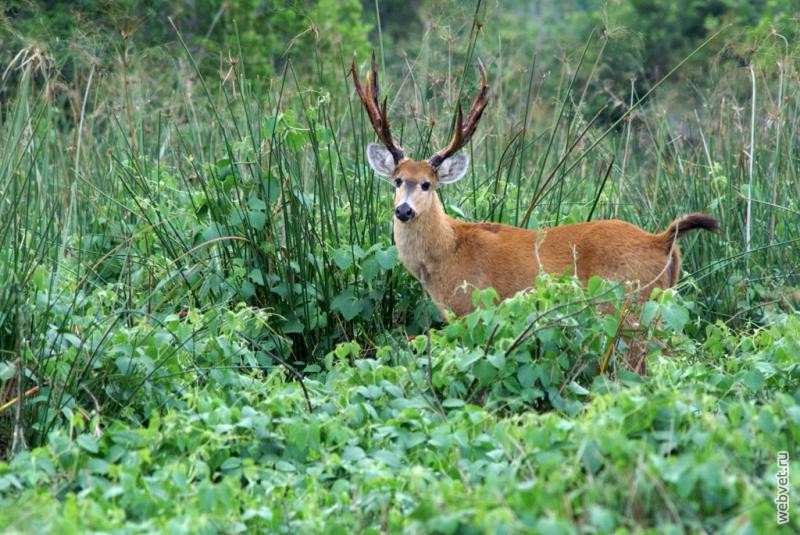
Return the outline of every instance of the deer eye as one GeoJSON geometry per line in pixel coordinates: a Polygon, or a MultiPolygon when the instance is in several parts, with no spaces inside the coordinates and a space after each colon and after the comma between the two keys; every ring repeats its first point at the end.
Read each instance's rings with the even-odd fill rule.
{"type": "Polygon", "coordinates": [[[430,184],[429,182],[425,182],[421,184],[421,189],[424,191],[428,191],[430,188],[430,184]]]}
{"type": "Polygon", "coordinates": [[[396,187],[400,187],[402,184],[402,179],[398,177],[399,178],[395,178],[394,183],[396,187]]]}

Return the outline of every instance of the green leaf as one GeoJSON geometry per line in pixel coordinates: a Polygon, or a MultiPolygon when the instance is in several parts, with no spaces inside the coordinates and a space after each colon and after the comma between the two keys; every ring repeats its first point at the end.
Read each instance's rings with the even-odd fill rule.
{"type": "Polygon", "coordinates": [[[233,169],[230,163],[230,160],[226,158],[222,158],[216,162],[216,165],[219,179],[222,180],[229,176],[233,173],[233,169]]]}
{"type": "Polygon", "coordinates": [[[344,450],[341,456],[343,460],[348,461],[358,461],[364,459],[366,455],[363,449],[357,446],[347,446],[344,450]]]}
{"type": "Polygon", "coordinates": [[[216,494],[213,485],[207,481],[203,481],[198,488],[198,500],[203,510],[212,511],[216,505],[216,494]]]}
{"type": "Polygon", "coordinates": [[[99,458],[93,457],[87,463],[87,467],[90,473],[97,474],[108,474],[109,470],[109,463],[104,460],[99,458]]]}
{"type": "Polygon", "coordinates": [[[266,119],[262,127],[262,137],[266,139],[270,139],[274,134],[281,119],[281,114],[277,114],[273,116],[266,119]]]}
{"type": "Polygon", "coordinates": [[[611,315],[607,315],[602,318],[602,323],[603,329],[606,335],[610,337],[615,336],[617,332],[619,325],[617,318],[611,315]]]}
{"type": "Polygon", "coordinates": [[[291,473],[297,471],[297,468],[291,463],[287,461],[283,460],[278,460],[275,464],[275,469],[281,472],[291,473]]]}
{"type": "Polygon", "coordinates": [[[334,262],[339,268],[343,270],[349,268],[353,263],[353,255],[350,249],[338,249],[332,253],[331,257],[334,262]]]}
{"type": "Polygon", "coordinates": [[[242,464],[242,459],[238,457],[230,457],[224,461],[220,466],[220,470],[223,472],[229,472],[241,468],[242,464]]]}
{"type": "Polygon", "coordinates": [[[497,368],[485,360],[481,360],[473,367],[472,371],[475,377],[477,378],[481,385],[485,386],[491,383],[497,375],[497,368]]]}
{"type": "Polygon", "coordinates": [[[347,288],[333,299],[331,303],[331,308],[341,313],[342,316],[348,321],[350,321],[360,314],[363,310],[363,306],[360,300],[354,296],[353,288],[347,288]]]}
{"type": "Polygon", "coordinates": [[[603,284],[603,279],[595,274],[594,276],[590,277],[587,283],[587,291],[588,295],[592,296],[596,295],[601,288],[603,284]]]}
{"type": "Polygon", "coordinates": [[[265,226],[266,220],[266,216],[263,211],[255,210],[251,210],[246,213],[246,218],[249,227],[256,230],[262,230],[265,226]]]}
{"type": "Polygon", "coordinates": [[[505,366],[505,358],[503,354],[490,354],[487,358],[488,362],[493,366],[499,370],[505,366]]]}
{"type": "Polygon", "coordinates": [[[375,257],[369,257],[363,261],[361,265],[361,271],[362,277],[365,282],[372,282],[376,278],[380,271],[380,265],[375,257]]]}
{"type": "Polygon", "coordinates": [[[97,440],[89,434],[84,433],[79,435],[76,439],[76,443],[77,443],[79,447],[91,453],[98,453],[99,447],[97,440]]]}
{"type": "Polygon", "coordinates": [[[0,381],[5,381],[9,379],[14,376],[17,372],[17,368],[13,363],[9,362],[0,362],[0,381]]]}
{"type": "Polygon", "coordinates": [[[76,348],[80,348],[82,344],[81,340],[75,335],[71,333],[63,333],[62,335],[65,341],[66,341],[72,346],[76,348]]]}
{"type": "Polygon", "coordinates": [[[45,290],[47,286],[47,282],[49,278],[49,274],[48,270],[44,268],[44,266],[39,265],[32,271],[31,281],[35,288],[39,290],[45,290]]]}
{"type": "Polygon", "coordinates": [[[787,408],[786,411],[787,414],[792,420],[795,424],[800,426],[800,406],[794,405],[787,408]]]}
{"type": "Polygon", "coordinates": [[[533,532],[543,535],[565,535],[576,532],[573,527],[565,521],[554,518],[540,518],[535,525],[533,532]]]}
{"type": "Polygon", "coordinates": [[[454,361],[456,368],[460,371],[465,371],[471,367],[475,362],[482,358],[483,355],[481,351],[477,349],[475,349],[467,352],[463,352],[456,356],[454,361]]]}
{"type": "Polygon", "coordinates": [[[741,382],[751,390],[754,391],[758,391],[762,389],[765,383],[765,379],[763,374],[758,370],[754,370],[747,371],[742,377],[741,382]]]}
{"type": "Polygon", "coordinates": [[[299,129],[290,129],[286,133],[285,139],[288,146],[294,153],[301,149],[306,142],[308,138],[307,132],[299,129]]]}
{"type": "Polygon", "coordinates": [[[203,242],[207,242],[213,240],[222,236],[221,229],[219,225],[211,225],[207,227],[200,232],[200,237],[203,242]]]}
{"type": "Polygon", "coordinates": [[[758,422],[759,428],[763,431],[768,434],[774,434],[777,430],[777,425],[774,418],[773,414],[766,408],[762,408],[759,413],[758,418],[758,422]]]}
{"type": "Polygon", "coordinates": [[[305,328],[304,324],[300,320],[296,318],[290,318],[285,321],[281,327],[281,331],[285,334],[290,334],[295,333],[299,334],[304,332],[305,328]]]}
{"type": "Polygon", "coordinates": [[[600,505],[590,505],[588,509],[590,522],[602,533],[609,533],[613,532],[616,525],[615,516],[614,512],[600,505]]]}
{"type": "Polygon", "coordinates": [[[597,474],[603,463],[603,456],[598,444],[594,439],[590,439],[586,443],[583,449],[582,456],[582,461],[586,469],[593,475],[597,474]]]}
{"type": "Polygon", "coordinates": [[[282,188],[279,180],[270,175],[267,175],[262,178],[261,190],[259,193],[265,195],[266,199],[258,204],[251,204],[250,208],[257,208],[266,211],[268,204],[271,208],[280,197],[282,188]]]}
{"type": "Polygon", "coordinates": [[[556,329],[552,328],[545,328],[540,330],[536,333],[536,337],[544,344],[550,344],[555,339],[557,334],[556,329]]]}
{"type": "Polygon", "coordinates": [[[669,328],[677,333],[681,333],[689,318],[688,310],[684,307],[675,303],[667,303],[662,306],[662,316],[666,324],[669,328]]]}
{"type": "Polygon", "coordinates": [[[649,301],[644,304],[642,314],[641,321],[642,325],[649,326],[653,320],[656,316],[660,309],[659,303],[653,301],[649,301]]]}
{"type": "Polygon", "coordinates": [[[392,269],[397,263],[398,255],[397,250],[395,246],[391,246],[384,250],[376,251],[375,256],[376,259],[381,268],[385,271],[392,269]]]}
{"type": "Polygon", "coordinates": [[[230,226],[239,226],[241,225],[253,229],[260,230],[264,228],[266,221],[266,216],[263,211],[251,210],[243,213],[238,210],[231,215],[229,222],[230,226]]]}
{"type": "Polygon", "coordinates": [[[251,270],[248,276],[249,280],[256,284],[260,286],[264,286],[263,273],[261,269],[257,268],[252,270],[251,270]]]}
{"type": "Polygon", "coordinates": [[[380,450],[373,453],[372,457],[382,462],[389,467],[393,469],[398,469],[403,466],[404,461],[400,456],[395,453],[391,451],[385,450],[380,450]]]}
{"type": "Polygon", "coordinates": [[[266,211],[267,207],[267,203],[263,200],[252,193],[248,199],[248,207],[253,210],[266,211]]]}
{"type": "Polygon", "coordinates": [[[571,391],[576,394],[581,396],[585,396],[589,394],[588,390],[573,380],[568,386],[571,391]]]}
{"type": "Polygon", "coordinates": [[[524,387],[528,387],[532,386],[534,381],[538,375],[537,370],[533,366],[529,364],[524,365],[520,366],[517,372],[517,377],[520,383],[524,387]]]}

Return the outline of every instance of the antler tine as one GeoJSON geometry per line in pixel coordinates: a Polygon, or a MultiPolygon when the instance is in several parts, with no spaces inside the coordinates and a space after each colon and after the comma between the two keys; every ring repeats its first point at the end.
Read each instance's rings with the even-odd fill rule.
{"type": "Polygon", "coordinates": [[[429,163],[434,167],[439,167],[443,161],[454,154],[469,142],[477,127],[477,125],[488,102],[488,81],[485,68],[479,58],[477,62],[478,69],[481,75],[481,84],[468,116],[465,125],[463,122],[462,110],[460,102],[457,106],[456,120],[452,139],[448,146],[435,154],[429,159],[429,163]]]}
{"type": "Polygon", "coordinates": [[[469,115],[467,121],[467,128],[470,130],[468,135],[471,137],[477,127],[477,125],[488,102],[488,81],[485,67],[479,58],[477,63],[481,76],[481,86],[474,101],[469,115]]]}
{"type": "Polygon", "coordinates": [[[461,148],[464,143],[463,139],[464,135],[463,118],[463,110],[460,101],[457,105],[456,116],[456,120],[454,126],[454,132],[450,143],[447,148],[448,155],[451,155],[461,148]]]}
{"type": "Polygon", "coordinates": [[[387,101],[385,97],[382,107],[379,101],[379,91],[377,65],[376,57],[373,50],[371,62],[371,70],[368,72],[365,87],[361,85],[355,66],[355,57],[352,61],[351,70],[356,90],[364,106],[371,123],[379,139],[391,153],[396,164],[405,158],[403,150],[393,142],[387,114],[387,101]]]}
{"type": "Polygon", "coordinates": [[[368,75],[368,79],[371,83],[370,86],[372,90],[372,94],[371,95],[375,106],[378,107],[380,102],[379,95],[379,87],[377,65],[375,52],[373,49],[371,56],[371,67],[370,71],[368,75]]]}

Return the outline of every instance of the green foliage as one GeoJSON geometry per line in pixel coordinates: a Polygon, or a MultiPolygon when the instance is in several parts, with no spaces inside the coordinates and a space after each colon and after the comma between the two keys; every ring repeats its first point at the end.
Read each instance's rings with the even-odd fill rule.
{"type": "Polygon", "coordinates": [[[34,45],[44,50],[58,64],[63,65],[62,74],[71,82],[78,74],[78,65],[81,60],[106,62],[113,59],[116,47],[126,47],[134,40],[141,48],[151,49],[175,40],[174,24],[192,50],[203,76],[224,75],[231,67],[244,68],[251,80],[265,79],[272,76],[290,60],[298,71],[329,87],[337,79],[321,70],[321,58],[357,53],[363,56],[369,50],[368,37],[370,26],[363,21],[361,3],[357,0],[293,0],[286,2],[265,2],[257,0],[213,0],[177,1],[156,0],[152,2],[88,0],[77,2],[30,2],[23,0],[13,0],[4,7],[0,21],[1,66],[6,67],[21,47],[34,45]],[[86,57],[76,56],[76,45],[86,47],[86,57]]]}
{"type": "Polygon", "coordinates": [[[495,307],[490,305],[496,298],[495,290],[476,291],[472,300],[482,307],[463,318],[452,321],[443,331],[443,336],[432,337],[430,351],[435,356],[448,356],[435,359],[433,363],[432,383],[447,400],[479,401],[489,409],[517,412],[553,408],[572,416],[579,411],[606,353],[620,328],[624,288],[593,279],[586,291],[576,279],[555,280],[548,276],[539,276],[534,290],[504,301],[495,307]],[[601,309],[617,310],[616,315],[602,315],[601,309]]]}
{"type": "MultiPolygon", "coordinates": [[[[545,105],[563,90],[564,79],[577,76],[572,98],[586,106],[584,112],[589,118],[599,113],[598,122],[609,125],[619,119],[627,109],[715,32],[722,30],[720,35],[692,57],[672,78],[702,86],[713,86],[723,74],[752,62],[759,65],[774,64],[785,52],[785,44],[798,42],[797,7],[793,0],[752,1],[748,0],[679,0],[668,2],[653,0],[566,0],[558,2],[503,1],[495,7],[485,2],[479,15],[486,37],[478,46],[478,56],[504,57],[503,68],[518,73],[518,83],[524,86],[531,74],[542,87],[534,93],[545,105]],[[581,51],[588,41],[589,46],[581,64],[581,51]]],[[[447,14],[437,35],[443,41],[453,41],[452,27],[449,23],[453,14],[475,10],[470,3],[434,0],[424,4],[425,17],[435,18],[445,4],[447,14]]],[[[403,41],[406,49],[424,40],[423,29],[403,41]]],[[[681,95],[684,106],[688,98],[696,107],[703,104],[690,90],[681,95]]],[[[390,20],[384,22],[385,32],[393,32],[390,20]]],[[[459,65],[463,59],[457,49],[453,53],[459,65]]],[[[744,81],[737,90],[748,91],[744,81]]]]}
{"type": "MultiPolygon", "coordinates": [[[[744,337],[719,324],[706,327],[710,336],[701,346],[684,337],[682,352],[653,360],[649,379],[630,382],[596,381],[584,391],[579,411],[509,411],[489,408],[505,397],[505,406],[527,405],[525,392],[493,391],[486,401],[442,399],[438,388],[429,389],[427,359],[412,347],[385,346],[366,359],[357,344],[342,345],[327,357],[326,369],[310,373],[304,381],[313,409],[309,413],[300,384],[279,373],[247,379],[232,389],[213,383],[184,391],[180,408],[155,412],[139,427],[113,422],[101,427],[98,415],[86,420],[75,413],[68,428],[53,430],[45,444],[0,465],[0,525],[21,531],[62,530],[316,531],[515,531],[559,530],[565,532],[655,529],[683,531],[774,531],[775,452],[796,451],[800,435],[800,316],[774,316],[771,326],[744,337]]],[[[567,280],[555,286],[551,303],[519,298],[503,306],[537,315],[562,314],[557,302],[573,299],[575,291],[567,280]]],[[[461,351],[435,349],[452,342],[450,333],[432,332],[434,369],[458,370],[463,358],[461,351]]],[[[594,318],[574,316],[574,333],[593,329],[594,318]]],[[[792,477],[792,494],[800,489],[792,477]]]]}
{"type": "Polygon", "coordinates": [[[325,74],[321,68],[322,58],[336,57],[340,54],[349,57],[356,52],[363,56],[370,49],[367,37],[370,28],[362,20],[361,3],[357,0],[317,0],[311,3],[299,0],[276,3],[267,7],[259,0],[237,0],[226,5],[222,24],[219,29],[220,36],[233,57],[243,57],[246,71],[252,79],[273,75],[275,64],[281,65],[288,57],[295,65],[301,74],[329,87],[335,83],[336,78],[325,74]]]}
{"type": "Polygon", "coordinates": [[[797,451],[800,355],[797,131],[800,122],[796,27],[784,2],[682,2],[671,7],[634,2],[515,3],[411,2],[364,3],[321,0],[287,3],[189,2],[41,3],[16,2],[5,7],[0,58],[0,456],[0,529],[14,531],[544,532],[681,531],[767,532],[774,529],[774,456],[778,450],[797,451]],[[441,191],[446,209],[462,219],[499,221],[533,228],[616,216],[655,232],[686,211],[709,211],[722,222],[722,234],[683,239],[684,283],[643,306],[637,330],[621,320],[629,303],[618,285],[541,277],[531,292],[497,304],[492,290],[476,292],[477,312],[439,324],[433,306],[399,262],[391,237],[391,192],[364,163],[364,146],[375,138],[352,92],[345,68],[353,52],[363,72],[372,28],[394,131],[413,157],[424,157],[445,141],[458,94],[465,103],[474,84],[471,62],[479,55],[488,66],[494,96],[470,150],[473,164],[467,179],[441,191]],[[599,128],[590,108],[611,101],[615,113],[629,112],[629,75],[652,84],[709,33],[729,22],[735,25],[681,71],[694,85],[672,77],[617,130],[599,128]],[[636,342],[646,357],[648,377],[628,373],[624,360],[636,342]],[[582,50],[598,21],[610,32],[597,33],[582,50]]]}

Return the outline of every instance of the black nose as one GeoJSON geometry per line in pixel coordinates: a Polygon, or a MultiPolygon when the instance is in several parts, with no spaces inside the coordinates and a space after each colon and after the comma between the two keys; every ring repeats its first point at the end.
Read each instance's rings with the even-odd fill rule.
{"type": "Polygon", "coordinates": [[[415,216],[415,212],[408,203],[404,203],[396,207],[395,212],[395,216],[402,222],[407,222],[415,216]]]}

